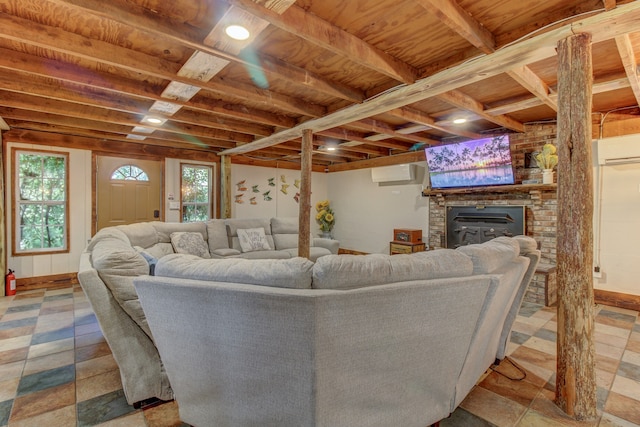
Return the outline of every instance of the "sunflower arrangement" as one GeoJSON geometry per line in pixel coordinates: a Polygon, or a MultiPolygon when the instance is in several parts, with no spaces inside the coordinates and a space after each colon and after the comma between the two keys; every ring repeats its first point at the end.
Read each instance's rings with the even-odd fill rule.
{"type": "Polygon", "coordinates": [[[542,151],[535,155],[535,160],[539,168],[545,170],[549,170],[554,168],[558,163],[558,157],[556,153],[556,147],[552,144],[547,143],[543,147],[542,151]]]}
{"type": "Polygon", "coordinates": [[[335,218],[333,210],[330,206],[329,200],[325,200],[317,203],[315,207],[317,212],[316,217],[316,221],[319,225],[322,232],[330,232],[335,224],[335,218]]]}

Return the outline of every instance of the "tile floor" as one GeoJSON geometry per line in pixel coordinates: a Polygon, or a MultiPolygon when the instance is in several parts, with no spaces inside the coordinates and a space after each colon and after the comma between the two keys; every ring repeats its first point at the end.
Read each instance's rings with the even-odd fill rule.
{"type": "MultiPolygon", "coordinates": [[[[78,285],[51,289],[20,292],[14,297],[0,297],[0,426],[125,426],[130,427],[183,426],[178,417],[177,403],[171,402],[136,410],[127,404],[122,392],[118,368],[102,335],[90,306],[78,285]]],[[[515,324],[510,349],[511,358],[526,370],[527,376],[521,381],[510,380],[490,370],[450,418],[441,421],[441,426],[536,426],[640,426],[640,320],[637,312],[603,306],[597,306],[596,332],[598,419],[592,422],[576,422],[563,415],[553,403],[555,383],[555,309],[525,303],[515,324]]],[[[496,368],[510,375],[517,374],[505,363],[496,368]]]]}

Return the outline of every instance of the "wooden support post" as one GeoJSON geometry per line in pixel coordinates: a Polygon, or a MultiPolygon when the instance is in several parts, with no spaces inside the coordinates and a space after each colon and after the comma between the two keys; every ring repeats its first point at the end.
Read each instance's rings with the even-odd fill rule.
{"type": "Polygon", "coordinates": [[[310,239],[311,235],[310,231],[311,197],[311,180],[313,140],[313,135],[311,129],[305,129],[302,136],[301,159],[301,176],[299,206],[299,228],[298,251],[298,256],[308,258],[310,257],[310,239]]]}
{"type": "Polygon", "coordinates": [[[221,180],[221,218],[231,218],[231,202],[232,198],[231,189],[231,161],[230,156],[221,156],[221,170],[220,174],[221,180]]]}
{"type": "MultiPolygon", "coordinates": [[[[0,271],[4,272],[3,276],[8,272],[6,263],[7,255],[6,250],[7,246],[5,230],[5,219],[8,213],[6,210],[5,199],[5,186],[4,161],[6,157],[6,147],[2,140],[2,133],[0,130],[0,271]]],[[[4,296],[5,288],[3,287],[2,295],[4,296]]]]}
{"type": "Polygon", "coordinates": [[[577,420],[590,420],[596,417],[596,389],[594,333],[593,250],[593,207],[592,144],[592,78],[591,35],[583,33],[561,40],[558,44],[558,153],[559,157],[558,176],[557,274],[558,298],[556,404],[566,413],[577,420]]]}

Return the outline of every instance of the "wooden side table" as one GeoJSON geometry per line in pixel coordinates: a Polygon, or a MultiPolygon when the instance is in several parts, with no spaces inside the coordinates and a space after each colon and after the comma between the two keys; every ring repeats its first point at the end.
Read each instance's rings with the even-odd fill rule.
{"type": "Polygon", "coordinates": [[[425,251],[426,247],[425,248],[425,243],[414,243],[398,241],[390,241],[390,255],[399,254],[408,254],[418,252],[425,251]]]}

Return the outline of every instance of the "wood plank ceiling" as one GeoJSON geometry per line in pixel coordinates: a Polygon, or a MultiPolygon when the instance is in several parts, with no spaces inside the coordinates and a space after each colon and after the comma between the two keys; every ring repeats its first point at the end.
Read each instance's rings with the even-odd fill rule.
{"type": "Polygon", "coordinates": [[[119,147],[124,143],[154,145],[234,155],[242,158],[299,162],[302,131],[310,128],[314,134],[313,168],[324,170],[362,160],[376,159],[416,151],[424,146],[506,132],[522,132],[526,123],[554,121],[556,117],[556,41],[582,30],[593,34],[594,82],[594,114],[618,111],[637,116],[640,91],[636,56],[640,55],[640,2],[607,0],[546,0],[542,2],[507,0],[108,0],[0,0],[0,126],[8,135],[25,140],[96,140],[119,147]],[[229,24],[243,24],[251,33],[246,41],[233,41],[224,32],[229,24]],[[454,119],[466,119],[465,124],[454,124],[454,119]]]}

